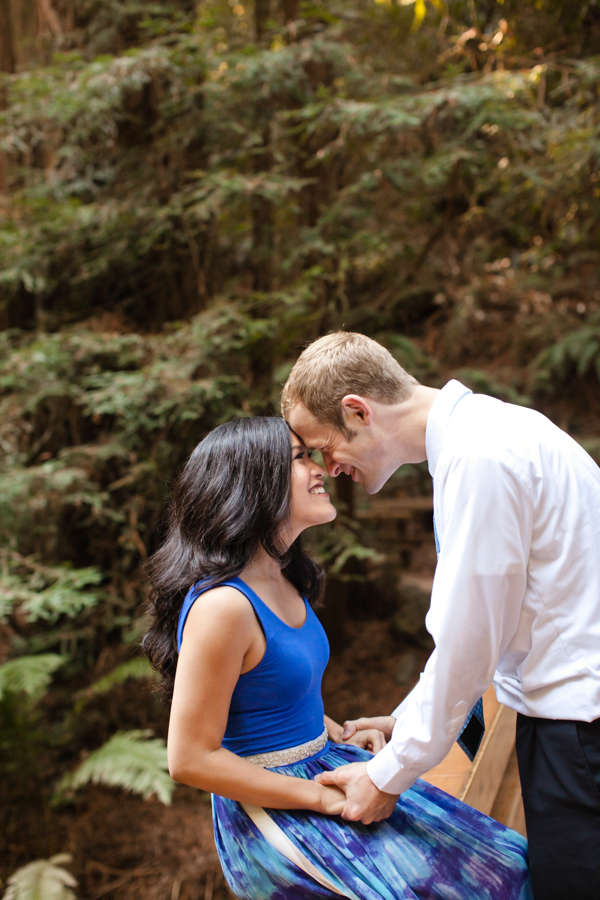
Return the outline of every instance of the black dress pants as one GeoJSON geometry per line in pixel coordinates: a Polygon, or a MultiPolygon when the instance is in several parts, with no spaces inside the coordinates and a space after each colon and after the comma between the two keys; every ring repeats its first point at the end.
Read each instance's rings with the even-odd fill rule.
{"type": "Polygon", "coordinates": [[[600,718],[591,723],[533,718],[518,714],[516,745],[524,806],[534,900],[600,900],[600,718]]]}

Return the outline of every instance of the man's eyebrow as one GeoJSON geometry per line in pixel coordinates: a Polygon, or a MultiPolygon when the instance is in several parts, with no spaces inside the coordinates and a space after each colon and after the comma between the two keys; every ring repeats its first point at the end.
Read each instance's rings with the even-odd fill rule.
{"type": "Polygon", "coordinates": [[[292,445],[292,449],[293,451],[306,449],[305,448],[304,445],[292,445]]]}

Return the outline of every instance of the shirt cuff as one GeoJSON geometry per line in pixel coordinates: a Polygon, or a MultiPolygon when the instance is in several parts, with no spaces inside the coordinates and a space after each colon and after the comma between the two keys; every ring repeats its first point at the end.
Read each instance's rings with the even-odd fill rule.
{"type": "Polygon", "coordinates": [[[411,771],[402,767],[397,758],[390,742],[367,763],[367,772],[371,780],[379,790],[395,795],[400,794],[411,786],[418,776],[411,771]]]}

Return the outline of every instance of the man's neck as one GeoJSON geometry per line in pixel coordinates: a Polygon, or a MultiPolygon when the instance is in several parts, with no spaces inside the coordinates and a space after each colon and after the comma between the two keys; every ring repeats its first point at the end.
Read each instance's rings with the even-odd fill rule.
{"type": "Polygon", "coordinates": [[[430,410],[439,393],[438,389],[417,385],[409,399],[399,404],[386,408],[379,404],[379,410],[383,428],[387,434],[390,451],[398,460],[398,467],[407,463],[419,463],[426,460],[426,436],[427,422],[430,410]]]}

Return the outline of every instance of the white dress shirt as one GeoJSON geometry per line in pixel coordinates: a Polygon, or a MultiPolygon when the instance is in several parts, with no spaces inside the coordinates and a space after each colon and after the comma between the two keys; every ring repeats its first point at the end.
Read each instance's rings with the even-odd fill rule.
{"type": "Polygon", "coordinates": [[[531,717],[591,721],[600,717],[600,470],[578,443],[539,413],[471,392],[457,381],[450,381],[437,396],[428,415],[425,450],[434,485],[434,512],[440,550],[426,625],[436,644],[417,685],[393,713],[397,720],[390,742],[368,764],[369,777],[380,789],[397,795],[409,787],[417,777],[442,761],[457,737],[469,710],[493,681],[500,702],[531,717]]]}

